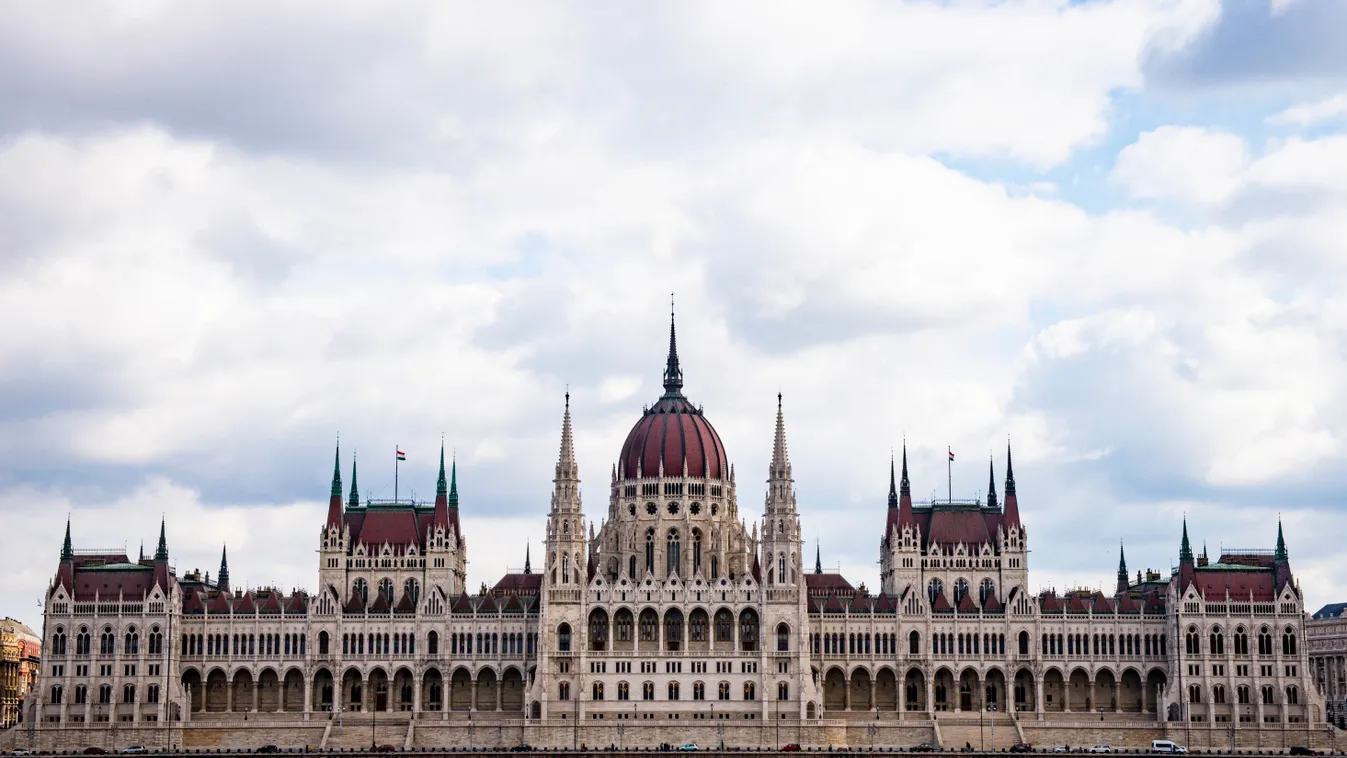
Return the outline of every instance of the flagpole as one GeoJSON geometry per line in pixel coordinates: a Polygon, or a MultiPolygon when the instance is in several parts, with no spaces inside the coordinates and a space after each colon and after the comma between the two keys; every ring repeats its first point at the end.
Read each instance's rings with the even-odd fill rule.
{"type": "Polygon", "coordinates": [[[397,454],[400,449],[396,444],[395,446],[395,495],[394,502],[396,503],[398,499],[398,475],[399,457],[397,454]]]}

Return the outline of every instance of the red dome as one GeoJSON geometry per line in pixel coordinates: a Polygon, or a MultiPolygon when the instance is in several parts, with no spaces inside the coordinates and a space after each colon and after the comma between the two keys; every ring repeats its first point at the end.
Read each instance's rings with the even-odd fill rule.
{"type": "Polygon", "coordinates": [[[671,397],[666,395],[637,422],[624,443],[620,457],[621,477],[628,479],[642,477],[653,478],[659,475],[661,460],[666,476],[682,477],[686,461],[687,476],[712,479],[728,478],[728,463],[723,445],[717,433],[704,415],[681,396],[671,397]]]}
{"type": "Polygon", "coordinates": [[[665,393],[654,406],[647,410],[628,435],[619,458],[620,476],[626,479],[659,477],[661,462],[666,476],[682,477],[685,464],[688,477],[715,479],[727,479],[729,468],[723,445],[717,433],[701,412],[686,399],[681,392],[683,375],[678,360],[675,331],[671,313],[669,351],[664,376],[665,393]]]}

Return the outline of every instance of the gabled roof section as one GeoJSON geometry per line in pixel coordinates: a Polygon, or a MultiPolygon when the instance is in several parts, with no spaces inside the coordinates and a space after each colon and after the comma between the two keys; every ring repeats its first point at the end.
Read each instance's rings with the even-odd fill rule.
{"type": "Polygon", "coordinates": [[[343,608],[343,613],[352,614],[360,614],[365,612],[365,604],[363,599],[359,593],[352,592],[349,599],[343,608]]]}
{"type": "Polygon", "coordinates": [[[393,609],[394,613],[405,614],[415,613],[416,608],[416,604],[409,593],[405,589],[399,601],[393,609]]]}
{"type": "Polygon", "coordinates": [[[937,595],[935,600],[931,605],[931,611],[939,613],[948,613],[954,610],[947,597],[943,589],[937,595]]]}

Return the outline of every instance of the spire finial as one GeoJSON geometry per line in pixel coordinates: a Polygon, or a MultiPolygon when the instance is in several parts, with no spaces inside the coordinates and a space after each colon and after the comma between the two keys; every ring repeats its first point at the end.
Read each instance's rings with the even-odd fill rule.
{"type": "Polygon", "coordinates": [[[437,485],[437,496],[447,494],[447,486],[445,466],[444,455],[444,443],[442,439],[439,462],[439,467],[437,485]]]}
{"type": "Polygon", "coordinates": [[[334,467],[331,490],[331,497],[339,499],[342,497],[342,487],[340,470],[339,437],[334,455],[334,467]]]}
{"type": "Polygon", "coordinates": [[[821,549],[818,541],[816,538],[816,563],[814,571],[816,575],[823,573],[821,565],[821,549]]]}
{"type": "Polygon", "coordinates": [[[1194,558],[1189,539],[1185,515],[1183,521],[1183,526],[1180,556],[1180,563],[1192,563],[1194,558]]]}
{"type": "Polygon", "coordinates": [[[523,571],[523,574],[528,575],[532,573],[531,569],[530,548],[531,547],[526,541],[526,558],[523,571]]]}
{"type": "Polygon", "coordinates": [[[227,561],[227,545],[222,544],[222,549],[221,562],[219,572],[217,579],[217,587],[222,591],[230,591],[229,580],[229,573],[227,561]]]}
{"type": "Polygon", "coordinates": [[[890,472],[890,487],[888,495],[888,507],[895,510],[898,506],[898,496],[896,487],[895,468],[895,462],[893,453],[891,449],[890,472]]]}
{"type": "Polygon", "coordinates": [[[166,540],[166,526],[165,519],[161,516],[161,529],[157,548],[155,556],[155,561],[168,561],[168,550],[166,540]]]}
{"type": "Polygon", "coordinates": [[[782,394],[778,391],[778,404],[771,470],[771,477],[775,479],[790,479],[790,468],[784,424],[784,417],[782,403],[782,394]]]}
{"type": "Polygon", "coordinates": [[[664,385],[667,395],[680,395],[683,384],[683,374],[680,368],[676,345],[676,333],[674,311],[673,293],[671,293],[671,312],[669,349],[664,376],[664,385]]]}
{"type": "Polygon", "coordinates": [[[454,451],[451,463],[450,486],[448,496],[448,507],[456,509],[458,506],[458,496],[456,484],[456,451],[454,451]]]}
{"type": "Polygon", "coordinates": [[[1279,514],[1276,550],[1274,560],[1284,562],[1288,560],[1288,553],[1285,542],[1283,533],[1282,522],[1279,514]]]}
{"type": "Polygon", "coordinates": [[[1123,546],[1123,542],[1120,538],[1119,559],[1119,566],[1117,576],[1117,593],[1120,595],[1128,591],[1129,584],[1128,575],[1123,546]]]}
{"type": "Polygon", "coordinates": [[[1005,486],[1005,493],[1006,497],[1016,496],[1016,488],[1013,470],[1013,463],[1010,443],[1008,438],[1007,447],[1007,470],[1005,486]]]}
{"type": "Polygon", "coordinates": [[[910,496],[910,485],[907,460],[905,438],[902,447],[902,462],[899,494],[905,496],[910,496]]]}
{"type": "Polygon", "coordinates": [[[73,550],[71,536],[71,522],[68,514],[67,522],[61,556],[61,560],[64,561],[73,559],[73,550]]]}
{"type": "Polygon", "coordinates": [[[994,461],[989,454],[989,480],[987,502],[989,506],[995,508],[999,506],[995,484],[994,469],[994,461]]]}
{"type": "Polygon", "coordinates": [[[358,507],[359,503],[357,475],[357,468],[355,451],[353,451],[352,477],[348,503],[352,507],[358,507]]]}

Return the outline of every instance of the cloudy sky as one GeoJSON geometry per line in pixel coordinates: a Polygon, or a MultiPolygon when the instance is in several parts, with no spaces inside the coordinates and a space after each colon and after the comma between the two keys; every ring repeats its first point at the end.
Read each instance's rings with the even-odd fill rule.
{"type": "Polygon", "coordinates": [[[608,470],[643,405],[657,398],[674,290],[687,392],[719,430],[740,473],[741,513],[760,511],[778,389],[782,391],[805,531],[828,565],[874,587],[890,451],[907,439],[916,496],[945,492],[944,447],[955,449],[954,495],[981,495],[992,449],[999,480],[1010,436],[1038,586],[1111,586],[1122,539],[1132,570],[1176,564],[1181,519],[1207,547],[1273,547],[1279,513],[1309,607],[1347,599],[1338,557],[1347,523],[1347,401],[1347,47],[1347,6],[1334,0],[1033,0],[826,4],[804,2],[368,4],[138,2],[5,4],[0,10],[0,498],[0,612],[36,624],[69,513],[76,548],[152,548],[162,514],[176,567],[212,570],[227,540],[235,585],[312,586],[336,435],[347,474],[355,452],[365,495],[392,497],[394,445],[407,451],[400,494],[432,497],[440,435],[457,454],[472,587],[522,563],[525,541],[541,539],[566,387],[570,387],[588,514],[603,516],[608,470]]]}

